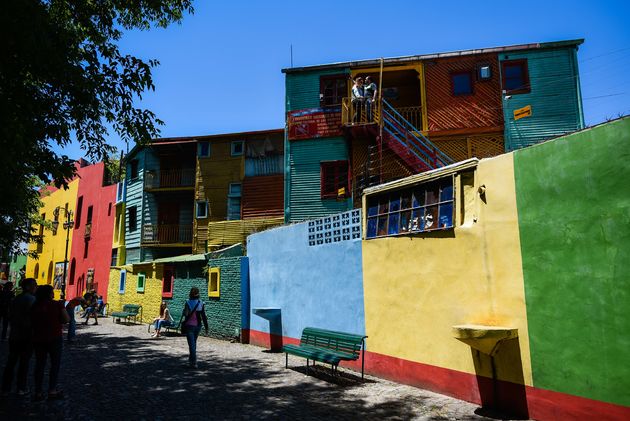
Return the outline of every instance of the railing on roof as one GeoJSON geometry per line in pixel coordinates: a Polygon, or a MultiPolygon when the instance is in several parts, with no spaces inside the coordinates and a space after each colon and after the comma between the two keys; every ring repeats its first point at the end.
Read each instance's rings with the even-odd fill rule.
{"type": "Polygon", "coordinates": [[[192,224],[187,225],[173,224],[166,225],[154,224],[148,224],[142,226],[142,245],[156,245],[177,244],[192,245],[192,224]]]}
{"type": "Polygon", "coordinates": [[[195,184],[195,170],[191,168],[182,168],[178,169],[150,170],[147,170],[144,179],[144,188],[147,190],[163,189],[186,188],[194,188],[195,184]]]}

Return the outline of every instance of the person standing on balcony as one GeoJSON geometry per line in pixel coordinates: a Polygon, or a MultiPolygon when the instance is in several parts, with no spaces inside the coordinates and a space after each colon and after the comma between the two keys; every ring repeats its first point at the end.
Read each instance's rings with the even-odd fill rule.
{"type": "Polygon", "coordinates": [[[372,112],[373,108],[373,103],[376,101],[378,89],[376,84],[372,81],[371,76],[367,75],[365,79],[364,95],[365,97],[366,110],[367,118],[368,122],[372,122],[373,118],[372,112]]]}
{"type": "Polygon", "coordinates": [[[354,79],[354,84],[352,88],[352,104],[354,112],[353,115],[353,123],[357,123],[361,118],[362,109],[365,101],[365,97],[362,77],[359,76],[354,79]]]}

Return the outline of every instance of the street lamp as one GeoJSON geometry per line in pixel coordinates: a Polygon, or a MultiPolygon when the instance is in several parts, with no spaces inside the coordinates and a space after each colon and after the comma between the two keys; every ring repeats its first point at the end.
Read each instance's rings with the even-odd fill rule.
{"type": "Polygon", "coordinates": [[[67,220],[63,223],[63,227],[66,232],[66,241],[64,258],[63,275],[61,282],[61,301],[65,302],[66,279],[68,256],[69,234],[74,225],[74,221],[72,218],[73,212],[64,207],[59,206],[54,209],[53,214],[55,218],[52,224],[54,232],[57,230],[59,225],[58,218],[60,211],[63,210],[67,220]]]}

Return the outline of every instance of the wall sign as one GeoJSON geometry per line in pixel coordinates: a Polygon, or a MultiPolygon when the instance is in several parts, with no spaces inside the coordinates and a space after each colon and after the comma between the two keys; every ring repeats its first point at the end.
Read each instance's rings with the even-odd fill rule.
{"type": "Polygon", "coordinates": [[[522,118],[528,117],[532,115],[532,110],[531,105],[527,105],[527,106],[514,110],[513,115],[514,113],[514,121],[518,120],[522,118]]]}
{"type": "Polygon", "coordinates": [[[295,140],[325,137],[338,136],[342,135],[341,124],[341,106],[334,106],[332,107],[323,107],[298,110],[289,112],[287,117],[289,131],[288,136],[289,140],[295,140]]]}

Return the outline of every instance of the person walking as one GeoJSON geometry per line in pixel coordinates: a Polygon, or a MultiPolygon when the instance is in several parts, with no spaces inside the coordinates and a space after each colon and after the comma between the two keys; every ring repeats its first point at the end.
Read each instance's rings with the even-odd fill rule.
{"type": "Polygon", "coordinates": [[[153,322],[155,326],[155,332],[151,337],[161,337],[161,331],[162,327],[167,326],[171,326],[173,322],[173,319],[171,315],[166,301],[162,301],[160,308],[160,313],[159,317],[155,318],[153,322]]]}
{"type": "Polygon", "coordinates": [[[13,379],[15,366],[18,365],[17,376],[17,387],[19,395],[25,395],[29,393],[27,386],[27,377],[30,359],[32,355],[33,346],[32,339],[32,327],[30,310],[35,300],[34,294],[37,288],[37,284],[35,278],[25,278],[20,284],[22,291],[18,296],[13,299],[9,309],[10,324],[9,345],[9,353],[4,370],[2,380],[2,395],[8,395],[11,390],[13,379]]]}
{"type": "Polygon", "coordinates": [[[32,307],[31,312],[33,331],[33,341],[36,359],[34,376],[35,382],[35,394],[32,400],[37,401],[44,399],[42,388],[45,368],[47,359],[50,355],[48,399],[56,399],[63,398],[63,393],[58,387],[58,379],[61,361],[62,345],[62,324],[69,323],[69,317],[62,302],[54,300],[54,288],[49,285],[43,285],[36,290],[36,300],[32,307]]]}
{"type": "Polygon", "coordinates": [[[197,339],[201,329],[202,321],[207,335],[208,329],[207,317],[205,313],[205,305],[199,298],[199,289],[195,287],[190,289],[189,298],[185,303],[182,316],[184,319],[181,324],[182,333],[186,334],[189,350],[189,366],[192,368],[197,368],[196,347],[197,339]]]}
{"type": "Polygon", "coordinates": [[[1,339],[3,342],[6,338],[7,331],[9,324],[9,308],[11,303],[14,298],[13,283],[11,282],[6,282],[4,286],[0,292],[0,318],[2,322],[2,328],[1,339]]]}
{"type": "Polygon", "coordinates": [[[77,307],[85,305],[85,299],[81,297],[75,297],[69,301],[66,305],[66,310],[68,314],[69,320],[67,335],[67,341],[72,342],[76,336],[76,324],[75,313],[77,307]]]}

